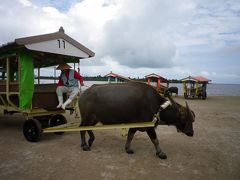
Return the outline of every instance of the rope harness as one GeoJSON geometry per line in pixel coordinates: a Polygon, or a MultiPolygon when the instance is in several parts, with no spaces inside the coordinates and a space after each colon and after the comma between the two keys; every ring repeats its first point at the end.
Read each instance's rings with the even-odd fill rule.
{"type": "Polygon", "coordinates": [[[170,105],[172,105],[170,101],[166,100],[168,101],[166,101],[161,105],[160,106],[158,111],[155,115],[154,113],[153,120],[151,121],[155,122],[156,126],[157,124],[160,125],[165,125],[165,122],[161,121],[160,118],[160,112],[165,109],[170,105]]]}

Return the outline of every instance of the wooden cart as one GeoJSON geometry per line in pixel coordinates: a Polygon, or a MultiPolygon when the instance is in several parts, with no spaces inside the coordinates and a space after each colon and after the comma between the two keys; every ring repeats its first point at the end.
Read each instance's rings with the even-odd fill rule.
{"type": "Polygon", "coordinates": [[[185,99],[190,98],[196,98],[206,99],[207,97],[207,85],[210,80],[201,76],[194,77],[188,76],[188,77],[181,80],[183,82],[184,96],[185,99]]]}
{"type": "Polygon", "coordinates": [[[75,69],[81,59],[93,57],[95,54],[90,50],[69,36],[65,34],[63,28],[61,27],[58,32],[47,34],[28,37],[15,39],[16,41],[0,46],[0,115],[19,113],[22,113],[26,118],[23,128],[23,134],[28,141],[37,141],[41,138],[42,129],[47,128],[66,123],[67,122],[63,114],[65,111],[61,109],[56,109],[58,102],[56,92],[57,83],[41,84],[40,79],[40,68],[52,67],[54,68],[61,63],[73,63],[75,69]],[[37,76],[33,74],[37,71],[37,76]]]}

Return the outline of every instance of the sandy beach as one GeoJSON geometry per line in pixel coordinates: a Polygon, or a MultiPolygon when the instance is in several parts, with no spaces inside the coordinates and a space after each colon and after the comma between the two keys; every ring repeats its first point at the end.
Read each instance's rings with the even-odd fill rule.
{"type": "MultiPolygon", "coordinates": [[[[196,115],[196,120],[194,124],[195,133],[194,137],[188,137],[183,134],[177,132],[175,127],[167,126],[158,126],[157,132],[162,150],[168,155],[168,160],[162,160],[156,157],[154,147],[146,133],[137,132],[132,144],[135,154],[131,155],[125,153],[124,148],[126,137],[121,137],[121,130],[115,130],[95,131],[96,138],[91,151],[87,152],[81,150],[79,132],[70,133],[66,133],[62,135],[48,134],[44,134],[41,141],[36,143],[31,143],[26,141],[22,133],[22,127],[25,119],[21,114],[11,115],[0,117],[0,179],[12,180],[19,179],[25,180],[32,179],[56,179],[60,180],[69,179],[144,179],[203,179],[227,179],[236,180],[240,179],[240,96],[234,97],[224,97],[212,96],[205,100],[188,100],[189,105],[196,115]]],[[[182,104],[185,104],[183,97],[176,97],[175,100],[182,104]]]]}

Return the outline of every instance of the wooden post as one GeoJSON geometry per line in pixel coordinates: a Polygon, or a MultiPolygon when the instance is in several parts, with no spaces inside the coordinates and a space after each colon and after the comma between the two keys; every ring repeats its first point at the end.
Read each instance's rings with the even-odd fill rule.
{"type": "Polygon", "coordinates": [[[78,67],[78,73],[80,73],[80,60],[79,58],[78,67]]]}
{"type": "Polygon", "coordinates": [[[196,93],[195,91],[197,97],[198,95],[198,81],[196,81],[196,93]]]}
{"type": "Polygon", "coordinates": [[[9,97],[9,93],[10,85],[9,86],[10,83],[10,78],[9,80],[10,76],[9,78],[10,74],[9,70],[10,72],[9,61],[9,57],[7,57],[6,60],[6,69],[7,73],[6,78],[6,93],[7,101],[9,97]]]}
{"type": "Polygon", "coordinates": [[[54,67],[54,84],[56,84],[56,67],[54,67]]]}
{"type": "Polygon", "coordinates": [[[40,68],[38,66],[38,84],[40,84],[40,68]]]}
{"type": "Polygon", "coordinates": [[[186,82],[185,80],[183,84],[184,88],[184,93],[187,93],[187,87],[186,82]]]}
{"type": "Polygon", "coordinates": [[[160,86],[161,82],[160,77],[157,81],[157,91],[160,91],[160,86]]]}

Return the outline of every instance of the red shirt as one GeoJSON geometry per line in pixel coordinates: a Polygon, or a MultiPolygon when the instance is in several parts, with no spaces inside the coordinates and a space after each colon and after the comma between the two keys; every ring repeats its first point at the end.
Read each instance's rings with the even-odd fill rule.
{"type": "MultiPolygon", "coordinates": [[[[84,80],[82,76],[76,71],[74,71],[74,78],[79,80],[82,87],[83,86],[84,86],[83,80],[84,80]]],[[[60,78],[58,82],[57,86],[64,86],[63,82],[64,81],[60,78]]],[[[69,71],[68,71],[65,73],[66,77],[69,77],[69,71]]]]}

